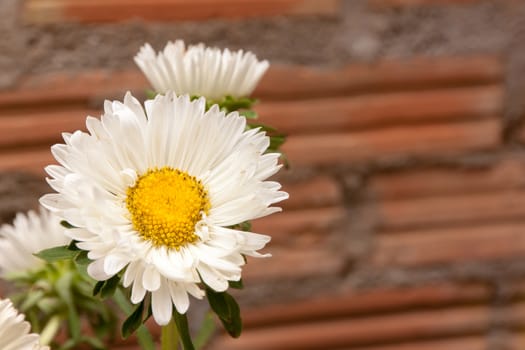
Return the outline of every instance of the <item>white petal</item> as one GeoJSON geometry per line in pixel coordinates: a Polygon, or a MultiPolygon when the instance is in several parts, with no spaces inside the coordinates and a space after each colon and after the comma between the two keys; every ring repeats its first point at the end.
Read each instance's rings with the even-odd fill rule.
{"type": "Polygon", "coordinates": [[[148,291],[155,291],[159,289],[161,285],[161,279],[160,275],[153,265],[147,265],[144,272],[142,279],[142,284],[144,288],[148,291]]]}
{"type": "Polygon", "coordinates": [[[173,310],[173,306],[171,297],[166,283],[163,283],[163,285],[155,291],[152,294],[151,304],[153,316],[157,324],[162,326],[168,324],[172,316],[173,310]]]}
{"type": "Polygon", "coordinates": [[[109,279],[113,275],[109,275],[105,272],[104,267],[104,259],[98,259],[100,260],[96,260],[88,265],[87,270],[88,274],[93,278],[98,281],[103,281],[109,279]]]}

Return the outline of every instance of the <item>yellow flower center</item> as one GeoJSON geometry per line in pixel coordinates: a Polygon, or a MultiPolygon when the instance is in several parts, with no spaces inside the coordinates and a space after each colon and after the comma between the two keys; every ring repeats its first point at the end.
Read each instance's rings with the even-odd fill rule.
{"type": "Polygon", "coordinates": [[[155,247],[163,246],[177,249],[185,244],[195,242],[198,238],[195,233],[195,226],[202,217],[203,213],[207,214],[210,208],[210,203],[207,191],[199,180],[185,172],[168,167],[150,170],[138,178],[134,186],[127,189],[126,206],[131,215],[131,219],[133,226],[145,240],[150,240],[155,247]]]}

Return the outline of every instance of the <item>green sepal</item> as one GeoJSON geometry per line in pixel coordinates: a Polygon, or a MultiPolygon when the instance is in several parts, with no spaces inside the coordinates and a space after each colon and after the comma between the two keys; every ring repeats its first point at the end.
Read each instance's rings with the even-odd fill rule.
{"type": "Polygon", "coordinates": [[[61,222],[60,220],[60,225],[61,225],[66,228],[69,229],[76,228],[76,227],[72,225],[68,222],[64,220],[62,220],[61,222]]]}
{"type": "Polygon", "coordinates": [[[256,111],[247,109],[248,110],[243,110],[239,112],[239,114],[247,119],[258,119],[258,114],[256,111]]]}
{"type": "Polygon", "coordinates": [[[128,317],[124,322],[121,330],[123,339],[126,339],[140,327],[143,323],[144,301],[140,302],[135,309],[128,317]]]}
{"type": "Polygon", "coordinates": [[[34,254],[36,256],[44,260],[49,263],[51,263],[62,260],[72,259],[76,256],[77,252],[69,250],[67,245],[61,246],[46,249],[34,254]]]}
{"type": "Polygon", "coordinates": [[[155,91],[151,89],[146,89],[145,92],[146,99],[150,100],[155,98],[156,97],[158,93],[155,91]]]}
{"type": "Polygon", "coordinates": [[[227,332],[233,337],[235,338],[239,337],[242,331],[242,323],[239,306],[233,297],[226,292],[216,292],[208,286],[205,287],[206,293],[211,309],[216,313],[227,332]]]}
{"type": "Polygon", "coordinates": [[[232,226],[229,226],[229,228],[242,231],[247,232],[251,231],[251,226],[252,226],[250,221],[246,221],[232,226]]]}
{"type": "Polygon", "coordinates": [[[195,350],[191,337],[189,329],[188,322],[186,314],[179,314],[174,308],[173,316],[179,335],[181,341],[183,345],[184,350],[195,350]]]}
{"type": "Polygon", "coordinates": [[[230,112],[244,110],[249,110],[257,101],[256,99],[245,97],[236,98],[231,96],[226,96],[221,100],[207,100],[206,103],[207,109],[211,108],[215,103],[223,110],[230,112]]]}

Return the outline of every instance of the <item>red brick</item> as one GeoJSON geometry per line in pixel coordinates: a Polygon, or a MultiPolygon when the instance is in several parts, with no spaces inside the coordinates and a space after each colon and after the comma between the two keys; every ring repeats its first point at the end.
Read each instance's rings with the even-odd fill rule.
{"type": "MultiPolygon", "coordinates": [[[[480,1],[478,0],[368,0],[369,4],[374,8],[381,9],[389,8],[410,7],[418,6],[435,5],[466,5],[475,3],[480,1]]],[[[506,2],[510,2],[509,3],[513,0],[506,2]]]]}
{"type": "Polygon", "coordinates": [[[310,242],[314,239],[314,244],[318,240],[326,238],[327,234],[336,227],[340,225],[347,215],[346,209],[340,207],[321,208],[286,211],[268,216],[260,219],[254,220],[252,225],[254,232],[264,233],[272,236],[275,243],[282,244],[290,244],[297,245],[303,242],[310,242]]]}
{"type": "Polygon", "coordinates": [[[435,226],[451,225],[459,223],[464,224],[472,224],[486,222],[508,220],[518,220],[525,217],[525,191],[506,190],[508,191],[500,191],[454,195],[413,198],[381,201],[375,204],[377,211],[380,228],[384,230],[402,230],[435,226]]]}
{"type": "Polygon", "coordinates": [[[328,176],[316,176],[316,177],[294,182],[282,182],[283,190],[289,193],[290,198],[278,204],[286,210],[302,208],[312,208],[332,206],[341,204],[343,199],[341,191],[336,181],[328,176]]]}
{"type": "Polygon", "coordinates": [[[398,314],[342,319],[319,322],[311,322],[279,327],[269,327],[260,329],[246,330],[239,339],[233,339],[226,336],[218,339],[211,348],[215,349],[286,350],[299,349],[303,350],[314,349],[332,349],[363,345],[370,345],[387,342],[398,342],[412,339],[431,338],[467,334],[486,331],[490,324],[490,311],[488,307],[482,306],[467,307],[407,312],[398,314]]]}
{"type": "Polygon", "coordinates": [[[478,261],[502,261],[515,258],[522,258],[525,254],[525,224],[518,222],[495,224],[479,226],[456,227],[410,231],[399,234],[383,234],[378,236],[371,257],[371,264],[377,267],[390,267],[401,266],[410,267],[478,261]]]}
{"type": "Polygon", "coordinates": [[[279,305],[270,305],[249,309],[244,309],[242,315],[244,328],[258,328],[268,326],[274,326],[285,323],[306,322],[313,319],[317,320],[352,316],[375,313],[373,314],[420,308],[433,308],[446,306],[452,304],[476,303],[489,300],[491,293],[489,287],[478,284],[462,284],[442,283],[422,286],[381,289],[368,289],[348,292],[344,294],[330,295],[279,305]]]}
{"type": "MultiPolygon", "coordinates": [[[[493,56],[476,56],[452,57],[422,57],[405,60],[387,60],[369,64],[353,64],[340,69],[325,70],[302,66],[272,65],[253,95],[263,99],[290,99],[333,96],[367,92],[411,90],[424,88],[451,87],[485,84],[501,83],[503,79],[503,68],[500,58],[493,56]]],[[[53,105],[62,104],[86,106],[90,101],[111,98],[122,98],[125,91],[130,90],[136,94],[143,94],[148,85],[147,81],[138,69],[124,71],[91,70],[83,72],[69,72],[32,75],[26,77],[12,90],[0,92],[0,108],[24,108],[29,105],[53,105]]]]}
{"type": "Polygon", "coordinates": [[[452,87],[475,85],[493,83],[499,83],[503,81],[504,70],[500,57],[488,55],[469,55],[471,56],[437,57],[419,57],[402,60],[386,60],[370,63],[349,65],[341,69],[319,69],[297,66],[273,66],[263,78],[253,95],[261,98],[288,99],[307,98],[325,96],[347,95],[351,93],[420,90],[425,88],[452,87]]]}
{"type": "Polygon", "coordinates": [[[412,92],[401,92],[360,96],[261,103],[256,109],[260,113],[261,121],[273,126],[280,131],[291,135],[299,133],[319,133],[333,131],[339,131],[404,124],[434,123],[450,120],[460,120],[486,116],[501,115],[503,94],[502,86],[491,86],[435,90],[412,92]]]}
{"type": "Polygon", "coordinates": [[[345,257],[340,253],[321,246],[307,249],[294,249],[290,248],[284,249],[273,248],[271,245],[263,251],[272,253],[272,257],[267,259],[249,259],[243,271],[243,279],[250,282],[253,281],[262,282],[280,280],[299,280],[303,278],[311,278],[317,276],[334,276],[341,272],[345,262],[345,257]]]}
{"type": "Polygon", "coordinates": [[[44,149],[40,148],[30,148],[32,149],[27,149],[5,150],[0,152],[0,171],[23,171],[35,173],[35,174],[45,176],[44,168],[45,166],[56,163],[51,153],[49,148],[44,149]]]}
{"type": "Polygon", "coordinates": [[[0,118],[0,148],[27,145],[43,144],[48,145],[63,141],[61,134],[64,132],[71,132],[81,129],[85,129],[85,120],[88,115],[99,117],[101,112],[97,110],[75,109],[69,110],[61,110],[45,113],[36,113],[16,115],[5,115],[0,118]]]}
{"type": "Polygon", "coordinates": [[[370,178],[368,185],[370,196],[379,199],[397,199],[401,198],[464,193],[482,192],[495,190],[516,189],[521,189],[525,187],[525,163],[521,156],[501,160],[489,166],[481,168],[431,168],[419,170],[410,170],[394,173],[378,174],[370,178]]]}
{"type": "Polygon", "coordinates": [[[110,1],[94,0],[87,2],[74,2],[67,0],[27,0],[24,5],[24,20],[35,23],[76,22],[113,22],[139,18],[144,20],[163,21],[190,20],[205,20],[219,18],[246,18],[283,15],[335,15],[340,8],[338,0],[222,0],[180,0],[174,1],[152,0],[114,0],[110,1]]]}
{"type": "Polygon", "coordinates": [[[514,129],[515,133],[513,136],[519,143],[524,144],[525,142],[525,126],[523,125],[516,130],[515,131],[514,129]]]}
{"type": "Polygon", "coordinates": [[[511,350],[523,350],[525,347],[525,332],[524,334],[522,330],[521,332],[517,333],[514,333],[509,337],[508,346],[506,349],[511,350]]]}
{"type": "Polygon", "coordinates": [[[497,147],[500,142],[500,122],[496,119],[489,119],[473,122],[469,122],[403,127],[394,127],[371,131],[309,135],[291,135],[287,140],[282,149],[287,155],[292,166],[348,164],[357,162],[383,160],[401,157],[439,157],[456,155],[471,151],[492,149],[497,147]]]}
{"type": "Polygon", "coordinates": [[[353,350],[484,350],[488,348],[489,345],[487,336],[471,336],[469,337],[465,337],[455,338],[413,342],[391,345],[367,347],[365,348],[353,348],[353,350]]]}
{"type": "Polygon", "coordinates": [[[113,98],[122,99],[126,91],[130,90],[137,94],[143,95],[145,89],[148,85],[145,78],[138,70],[119,71],[91,70],[80,73],[76,72],[68,72],[33,75],[25,78],[13,89],[0,92],[0,106],[3,110],[16,109],[26,110],[39,111],[43,108],[68,108],[72,106],[81,106],[85,108],[90,104],[113,98]]]}

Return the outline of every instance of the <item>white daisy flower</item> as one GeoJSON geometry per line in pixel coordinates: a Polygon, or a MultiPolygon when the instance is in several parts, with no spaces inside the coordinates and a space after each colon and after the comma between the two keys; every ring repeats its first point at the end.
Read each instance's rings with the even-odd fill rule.
{"type": "Polygon", "coordinates": [[[5,350],[49,350],[49,347],[40,345],[40,336],[37,334],[29,334],[30,328],[30,324],[26,321],[24,321],[25,317],[23,314],[19,314],[17,310],[13,306],[9,299],[0,300],[0,349],[5,350]]]}
{"type": "Polygon", "coordinates": [[[156,92],[164,94],[168,91],[174,91],[177,95],[186,94],[193,96],[202,96],[212,100],[218,100],[228,95],[235,97],[244,97],[250,95],[269,66],[268,61],[258,61],[254,53],[239,51],[233,52],[227,49],[221,50],[217,48],[206,47],[202,44],[186,46],[183,41],[178,40],[174,42],[168,42],[163,51],[156,54],[149,44],[145,44],[134,58],[136,63],[143,72],[156,92]]]}
{"type": "Polygon", "coordinates": [[[26,214],[22,213],[17,214],[12,224],[5,224],[0,227],[0,274],[4,276],[14,273],[21,273],[40,268],[46,263],[42,260],[32,255],[45,249],[67,244],[70,240],[64,233],[64,229],[60,224],[59,218],[43,208],[40,208],[40,212],[30,211],[26,214]]]}
{"type": "Polygon", "coordinates": [[[279,211],[273,204],[287,198],[287,193],[279,191],[281,184],[265,180],[279,170],[277,153],[265,153],[270,139],[256,129],[245,131],[246,120],[235,112],[225,115],[216,105],[206,112],[204,98],[191,101],[188,95],[177,97],[172,93],[147,101],[144,110],[139,102],[128,93],[123,103],[106,101],[104,114],[100,120],[89,116],[86,123],[89,134],[80,131],[64,135],[65,144],[53,145],[52,152],[61,165],[50,165],[45,169],[51,177],[48,181],[57,193],[43,196],[40,203],[56,212],[76,228],[66,231],[93,261],[88,267],[89,275],[98,280],[106,280],[124,269],[123,284],[131,287],[131,301],[139,304],[150,291],[153,315],[158,324],[166,325],[171,317],[173,304],[180,313],[185,313],[189,306],[188,293],[198,298],[204,295],[198,283],[203,282],[218,292],[228,289],[228,281],[238,281],[241,277],[241,267],[245,264],[244,255],[262,257],[258,252],[270,240],[269,236],[233,229],[234,225],[279,211]]]}

